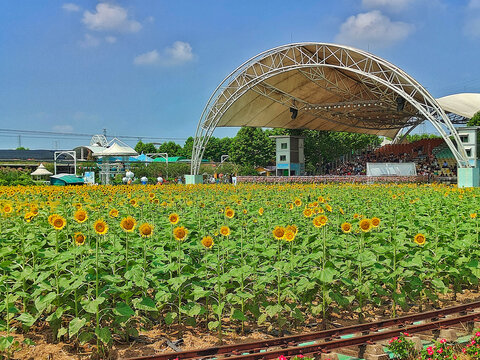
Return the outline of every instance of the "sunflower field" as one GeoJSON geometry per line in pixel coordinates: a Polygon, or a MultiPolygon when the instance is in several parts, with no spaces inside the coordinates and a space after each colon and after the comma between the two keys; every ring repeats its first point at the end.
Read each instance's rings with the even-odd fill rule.
{"type": "Polygon", "coordinates": [[[327,328],[332,315],[347,311],[362,321],[368,309],[386,307],[388,316],[417,304],[437,303],[442,294],[453,298],[465,288],[478,288],[480,254],[478,218],[480,190],[434,185],[294,185],[249,185],[41,187],[0,187],[0,330],[7,334],[0,342],[6,344],[9,333],[33,331],[39,326],[48,327],[54,341],[92,342],[107,349],[114,340],[128,341],[138,336],[138,331],[156,325],[181,329],[182,325],[195,326],[222,336],[222,332],[267,327],[285,331],[313,322],[327,328]]]}

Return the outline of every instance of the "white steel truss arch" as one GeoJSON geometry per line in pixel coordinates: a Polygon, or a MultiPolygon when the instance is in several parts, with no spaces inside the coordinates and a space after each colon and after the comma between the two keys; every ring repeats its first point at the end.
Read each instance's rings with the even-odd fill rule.
{"type": "MultiPolygon", "coordinates": [[[[349,119],[348,129],[359,132],[375,129],[398,131],[402,128],[415,125],[425,120],[430,121],[451,149],[459,167],[470,167],[465,151],[458,134],[452,123],[438,103],[423,86],[399,68],[387,61],[367,52],[349,47],[332,44],[318,43],[296,43],[282,46],[260,53],[242,64],[225,78],[217,87],[206,104],[197,126],[192,154],[191,171],[192,175],[199,174],[200,164],[208,141],[224,115],[236,101],[250,90],[274,103],[283,105],[287,110],[293,108],[309,115],[311,119],[321,119],[334,125],[339,122],[327,114],[340,107],[348,110],[342,114],[349,119]],[[292,71],[296,71],[313,83],[332,93],[341,94],[346,101],[334,103],[312,103],[269,84],[267,80],[292,71]],[[380,116],[356,119],[355,109],[372,107],[379,111],[391,110],[399,100],[410,106],[410,113],[403,113],[403,108],[382,118],[380,116]],[[349,88],[343,81],[355,77],[356,93],[349,97],[349,88]],[[333,75],[326,76],[326,70],[334,69],[333,75]],[[452,136],[458,146],[458,150],[449,137],[452,136]],[[368,93],[368,97],[361,96],[368,93]]],[[[256,126],[272,127],[268,120],[256,126]]],[[[312,128],[310,123],[304,123],[301,128],[312,128]]]]}

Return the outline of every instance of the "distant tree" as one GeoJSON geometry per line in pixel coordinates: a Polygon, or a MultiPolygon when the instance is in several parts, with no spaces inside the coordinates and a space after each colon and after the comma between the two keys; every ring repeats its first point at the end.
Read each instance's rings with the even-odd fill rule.
{"type": "Polygon", "coordinates": [[[29,148],[26,148],[22,146],[20,147],[18,147],[14,150],[29,150],[29,148]]]}
{"type": "Polygon", "coordinates": [[[193,149],[194,139],[194,138],[190,136],[185,142],[183,146],[181,154],[185,157],[187,158],[191,158],[193,149]]]}
{"type": "Polygon", "coordinates": [[[160,153],[167,153],[169,157],[176,156],[181,156],[183,155],[182,146],[172,141],[167,142],[163,143],[159,146],[158,151],[160,153]]]}
{"type": "Polygon", "coordinates": [[[467,126],[480,126],[480,111],[476,112],[473,117],[467,122],[467,126]]]}
{"type": "Polygon", "coordinates": [[[140,154],[142,153],[146,154],[147,153],[155,153],[158,151],[153,143],[144,143],[140,140],[136,145],[135,147],[135,151],[140,154]]]}
{"type": "Polygon", "coordinates": [[[410,143],[424,139],[430,139],[441,138],[441,136],[440,135],[432,134],[414,134],[410,135],[410,134],[406,136],[406,139],[409,144],[410,143]]]}
{"type": "Polygon", "coordinates": [[[230,155],[231,160],[236,163],[243,166],[264,166],[274,162],[275,154],[275,144],[261,128],[242,127],[233,139],[231,146],[230,155]]]}
{"type": "Polygon", "coordinates": [[[136,152],[140,154],[143,152],[145,145],[140,139],[134,148],[136,152]]]}
{"type": "Polygon", "coordinates": [[[230,151],[232,142],[232,138],[227,137],[221,138],[212,137],[209,141],[205,149],[204,158],[216,162],[220,162],[222,155],[230,155],[230,151]]]}
{"type": "Polygon", "coordinates": [[[156,153],[157,151],[157,149],[153,143],[146,143],[144,147],[143,151],[145,154],[150,153],[156,153]]]}

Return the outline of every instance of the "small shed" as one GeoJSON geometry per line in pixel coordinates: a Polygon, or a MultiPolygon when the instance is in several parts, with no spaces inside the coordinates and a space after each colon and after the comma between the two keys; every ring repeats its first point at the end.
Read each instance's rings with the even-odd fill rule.
{"type": "Polygon", "coordinates": [[[74,185],[84,185],[84,179],[81,177],[77,176],[73,174],[58,174],[50,177],[50,184],[53,185],[61,186],[74,185]]]}

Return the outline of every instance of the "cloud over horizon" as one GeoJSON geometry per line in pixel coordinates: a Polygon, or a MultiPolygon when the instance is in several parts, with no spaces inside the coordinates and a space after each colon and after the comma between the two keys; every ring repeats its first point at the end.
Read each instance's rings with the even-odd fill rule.
{"type": "Polygon", "coordinates": [[[362,0],[362,6],[369,9],[383,9],[392,11],[397,12],[402,10],[408,7],[413,1],[414,0],[362,0]]]}
{"type": "Polygon", "coordinates": [[[142,29],[142,25],[137,21],[129,17],[127,10],[120,6],[108,3],[99,3],[96,7],[96,11],[92,12],[86,10],[83,14],[82,22],[89,30],[98,31],[108,31],[132,33],[138,32],[142,29]]]}
{"type": "Polygon", "coordinates": [[[372,11],[351,16],[341,25],[339,33],[335,36],[335,41],[339,43],[361,47],[365,47],[370,46],[380,48],[388,47],[407,38],[414,30],[414,25],[398,21],[393,21],[378,10],[372,11]]]}
{"type": "Polygon", "coordinates": [[[62,5],[62,9],[68,12],[77,12],[81,10],[81,8],[77,5],[73,3],[65,3],[62,5]]]}
{"type": "Polygon", "coordinates": [[[134,58],[133,63],[136,65],[150,65],[171,66],[180,65],[193,60],[194,56],[191,45],[189,43],[180,41],[175,41],[172,46],[165,48],[160,54],[156,49],[139,55],[134,58]]]}

